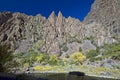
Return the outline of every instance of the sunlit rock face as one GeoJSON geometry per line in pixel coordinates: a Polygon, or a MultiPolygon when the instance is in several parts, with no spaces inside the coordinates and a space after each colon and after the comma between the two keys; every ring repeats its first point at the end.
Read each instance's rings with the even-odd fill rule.
{"type": "MultiPolygon", "coordinates": [[[[70,50],[71,49],[69,44],[75,43],[75,38],[77,42],[78,41],[81,41],[84,35],[84,33],[82,33],[83,29],[83,24],[77,19],[75,19],[71,17],[65,18],[60,11],[58,14],[58,16],[57,17],[53,11],[48,18],[49,19],[47,19],[40,14],[39,14],[35,16],[29,16],[22,13],[17,12],[17,13],[6,12],[2,12],[0,15],[0,44],[6,43],[10,43],[11,45],[11,49],[16,53],[25,53],[30,49],[32,49],[38,52],[42,52],[52,54],[56,54],[68,52],[71,53],[70,50]],[[66,48],[66,50],[63,49],[66,48]]],[[[77,50],[78,52],[78,46],[75,46],[73,51],[77,50]]],[[[79,43],[78,45],[80,45],[79,43]]]]}
{"type": "Polygon", "coordinates": [[[101,26],[105,28],[105,30],[109,36],[113,37],[120,38],[120,15],[119,17],[120,13],[120,0],[95,0],[95,1],[92,6],[91,9],[91,10],[88,14],[86,18],[84,19],[84,23],[87,24],[91,24],[89,23],[95,22],[101,24],[103,25],[101,26]]]}

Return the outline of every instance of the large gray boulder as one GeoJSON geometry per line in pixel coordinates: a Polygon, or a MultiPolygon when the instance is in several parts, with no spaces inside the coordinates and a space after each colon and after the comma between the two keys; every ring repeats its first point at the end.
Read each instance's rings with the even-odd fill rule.
{"type": "Polygon", "coordinates": [[[92,44],[90,40],[85,40],[85,41],[81,46],[83,52],[85,53],[90,50],[96,50],[96,47],[92,44]]]}

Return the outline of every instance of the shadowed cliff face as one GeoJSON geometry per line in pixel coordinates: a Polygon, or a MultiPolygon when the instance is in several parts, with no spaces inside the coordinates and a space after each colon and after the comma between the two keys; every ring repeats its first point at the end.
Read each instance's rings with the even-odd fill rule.
{"type": "MultiPolygon", "coordinates": [[[[116,42],[119,40],[120,28],[120,17],[118,16],[120,13],[120,6],[119,8],[120,1],[118,0],[95,0],[94,4],[93,4],[90,12],[86,18],[85,19],[83,23],[81,22],[77,19],[71,17],[65,18],[60,11],[58,14],[58,16],[56,16],[54,12],[51,13],[48,19],[39,14],[35,16],[29,16],[21,13],[17,13],[5,12],[0,13],[0,44],[6,43],[10,43],[11,45],[11,49],[16,53],[25,53],[29,50],[34,50],[37,52],[42,52],[52,54],[56,54],[62,56],[66,56],[64,55],[69,54],[80,51],[79,50],[81,46],[82,49],[84,47],[82,46],[86,41],[84,40],[89,40],[90,44],[87,44],[94,47],[94,49],[96,49],[95,46],[102,46],[102,45],[111,43],[116,42]],[[61,55],[59,54],[64,53],[61,55]]],[[[87,51],[85,45],[83,50],[87,51]]]]}

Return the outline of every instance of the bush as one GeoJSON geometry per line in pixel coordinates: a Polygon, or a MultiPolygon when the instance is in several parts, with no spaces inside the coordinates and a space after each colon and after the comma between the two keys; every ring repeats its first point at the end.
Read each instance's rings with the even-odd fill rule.
{"type": "Polygon", "coordinates": [[[34,52],[27,53],[30,55],[28,56],[30,60],[30,63],[34,63],[36,61],[36,57],[38,54],[39,53],[32,51],[34,52]]]}
{"type": "Polygon", "coordinates": [[[65,66],[63,60],[59,60],[59,62],[58,60],[59,66],[65,66]]]}
{"type": "Polygon", "coordinates": [[[79,48],[79,52],[82,52],[82,48],[80,46],[79,48]]]}
{"type": "Polygon", "coordinates": [[[67,54],[66,53],[65,58],[69,58],[70,56],[71,55],[67,54]]]}
{"type": "Polygon", "coordinates": [[[49,63],[50,56],[44,53],[41,54],[36,57],[36,61],[39,63],[42,63],[40,64],[45,65],[49,63]]]}
{"type": "Polygon", "coordinates": [[[67,44],[66,46],[63,46],[62,51],[67,52],[68,50],[67,44]]]}
{"type": "Polygon", "coordinates": [[[93,62],[102,60],[102,57],[94,57],[89,59],[91,60],[89,61],[93,62]]]}
{"type": "Polygon", "coordinates": [[[53,55],[50,56],[49,64],[52,65],[57,65],[58,63],[58,57],[57,56],[53,54],[53,55]]]}
{"type": "Polygon", "coordinates": [[[19,62],[21,66],[21,67],[25,67],[24,66],[25,63],[29,63],[30,66],[32,66],[32,65],[36,60],[36,55],[37,57],[38,53],[31,50],[29,51],[28,52],[28,53],[20,55],[17,55],[19,56],[15,58],[21,60],[19,62]]]}
{"type": "Polygon", "coordinates": [[[70,57],[70,58],[72,62],[70,63],[74,63],[79,65],[80,63],[82,65],[83,62],[86,58],[86,56],[82,55],[84,54],[80,52],[77,52],[73,53],[70,57]]]}
{"type": "Polygon", "coordinates": [[[98,56],[100,53],[100,51],[98,47],[96,50],[91,50],[87,52],[86,57],[87,58],[92,58],[98,56]]]}
{"type": "Polygon", "coordinates": [[[64,56],[63,61],[64,65],[68,64],[67,63],[67,60],[64,56]]]}
{"type": "Polygon", "coordinates": [[[44,57],[44,56],[45,55],[41,54],[37,56],[36,59],[38,63],[41,63],[43,61],[44,57]]]}
{"type": "Polygon", "coordinates": [[[60,47],[62,51],[67,52],[68,50],[67,43],[64,43],[61,45],[58,46],[60,47]]]}

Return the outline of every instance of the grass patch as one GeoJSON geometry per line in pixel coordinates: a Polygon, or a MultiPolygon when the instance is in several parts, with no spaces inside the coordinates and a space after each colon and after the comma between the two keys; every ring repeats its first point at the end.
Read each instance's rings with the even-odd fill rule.
{"type": "Polygon", "coordinates": [[[32,68],[36,71],[48,71],[52,70],[52,67],[50,66],[36,66],[32,68]]]}
{"type": "Polygon", "coordinates": [[[94,57],[89,59],[91,62],[98,61],[102,60],[104,58],[100,57],[94,57]]]}

